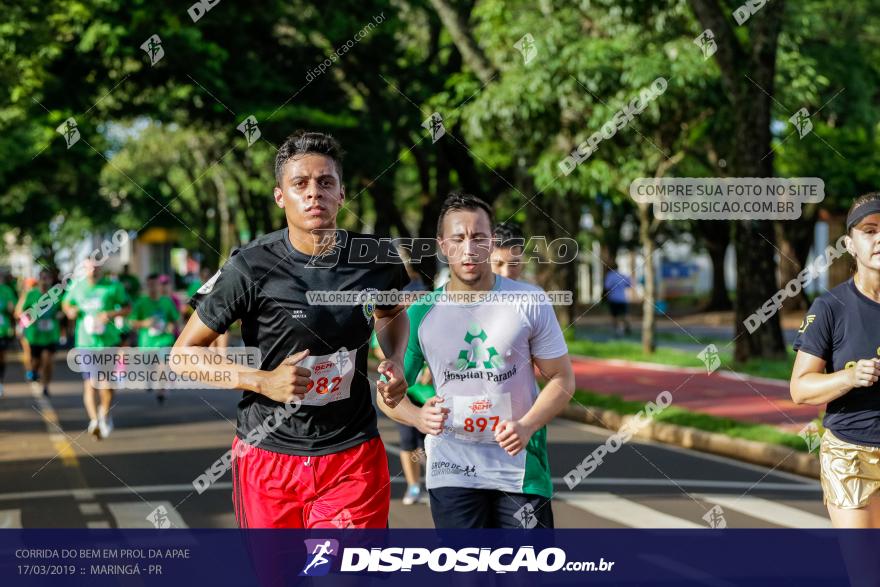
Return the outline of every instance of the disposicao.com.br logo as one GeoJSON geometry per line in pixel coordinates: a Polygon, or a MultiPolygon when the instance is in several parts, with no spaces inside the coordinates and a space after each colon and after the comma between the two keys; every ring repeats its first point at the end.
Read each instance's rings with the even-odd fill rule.
{"type": "MultiPolygon", "coordinates": [[[[492,548],[484,547],[466,547],[457,549],[445,547],[431,549],[420,547],[393,547],[379,548],[347,547],[342,550],[339,572],[409,572],[421,568],[434,572],[484,572],[505,573],[522,571],[533,572],[580,571],[593,572],[606,572],[611,570],[615,563],[602,558],[598,561],[568,561],[565,551],[560,548],[552,547],[536,551],[534,547],[526,545],[517,548],[505,547],[492,548]]],[[[339,553],[337,540],[305,540],[308,557],[301,576],[311,576],[326,575],[331,568],[331,560],[339,553]]]]}

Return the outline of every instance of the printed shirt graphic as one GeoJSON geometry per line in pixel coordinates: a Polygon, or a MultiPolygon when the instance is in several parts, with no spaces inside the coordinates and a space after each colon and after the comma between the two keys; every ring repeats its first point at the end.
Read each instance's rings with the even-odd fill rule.
{"type": "MultiPolygon", "coordinates": [[[[57,302],[43,312],[40,312],[36,320],[24,328],[24,335],[30,344],[38,346],[57,344],[60,338],[60,326],[58,315],[60,308],[60,303],[57,302]]],[[[25,311],[38,305],[39,301],[45,294],[38,288],[32,288],[25,295],[25,300],[21,309],[25,311]]]]}
{"type": "Polygon", "coordinates": [[[93,285],[85,280],[76,283],[65,295],[64,300],[79,309],[76,326],[75,346],[79,348],[99,348],[117,346],[120,341],[120,333],[112,319],[105,324],[100,324],[96,318],[99,313],[120,310],[129,303],[123,287],[120,283],[103,277],[93,285]]]}
{"type": "MultiPolygon", "coordinates": [[[[858,360],[880,358],[880,330],[876,326],[880,321],[880,304],[868,298],[855,287],[854,280],[850,279],[817,298],[805,316],[793,345],[795,351],[799,350],[826,360],[826,372],[830,373],[853,367],[858,360]]],[[[855,388],[827,404],[823,425],[841,439],[851,443],[872,446],[880,446],[880,383],[869,387],[855,388]]]]}
{"type": "Polygon", "coordinates": [[[175,337],[173,332],[167,332],[168,325],[175,322],[179,319],[179,313],[173,301],[168,296],[163,296],[153,299],[148,296],[142,296],[134,304],[129,318],[133,321],[153,319],[152,327],[138,328],[138,346],[144,348],[168,347],[174,345],[175,337]]]}
{"type": "MultiPolygon", "coordinates": [[[[466,304],[445,305],[433,304],[439,289],[408,308],[411,331],[405,362],[406,380],[413,381],[426,361],[433,375],[435,392],[445,398],[443,406],[451,410],[446,432],[439,436],[428,435],[426,439],[427,464],[426,483],[429,489],[441,487],[463,487],[493,489],[552,497],[552,486],[546,447],[546,427],[533,435],[525,451],[511,458],[494,440],[493,428],[501,421],[520,419],[534,404],[538,391],[531,360],[557,358],[568,353],[561,330],[551,306],[533,301],[518,301],[510,305],[466,304]]],[[[539,287],[496,276],[493,291],[540,293],[539,287]]],[[[427,397],[412,398],[423,402],[427,397]]]]}
{"type": "Polygon", "coordinates": [[[9,311],[10,303],[13,307],[17,301],[16,296],[12,288],[5,284],[0,283],[0,338],[12,337],[14,334],[14,326],[11,312],[9,311]]]}

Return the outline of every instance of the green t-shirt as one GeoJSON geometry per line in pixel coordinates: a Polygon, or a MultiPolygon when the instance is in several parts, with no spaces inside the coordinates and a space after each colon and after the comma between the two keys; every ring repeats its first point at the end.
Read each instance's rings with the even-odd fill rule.
{"type": "Polygon", "coordinates": [[[133,321],[146,320],[152,318],[153,322],[152,327],[138,328],[138,346],[145,348],[167,347],[174,345],[175,337],[173,332],[167,332],[168,324],[176,322],[179,318],[179,313],[171,299],[163,295],[154,300],[148,296],[142,296],[134,304],[129,318],[133,321]]]}
{"type": "MultiPolygon", "coordinates": [[[[24,335],[28,342],[33,345],[40,346],[50,345],[58,343],[60,338],[60,324],[58,315],[60,311],[60,303],[57,302],[43,312],[42,312],[34,322],[25,328],[24,335]]],[[[44,294],[39,288],[32,288],[25,295],[25,299],[22,310],[25,311],[37,305],[44,294]]]]}
{"type": "Polygon", "coordinates": [[[133,300],[138,298],[141,288],[140,280],[135,275],[129,274],[124,274],[119,276],[119,280],[122,284],[128,297],[133,300]]]}
{"type": "Polygon", "coordinates": [[[82,348],[100,348],[120,345],[120,333],[113,320],[109,320],[106,324],[100,324],[97,319],[97,315],[101,312],[117,311],[128,305],[128,299],[121,284],[104,277],[94,284],[84,280],[76,284],[65,294],[64,301],[79,309],[76,327],[75,346],[82,348]]]}
{"type": "Polygon", "coordinates": [[[13,308],[17,301],[17,296],[12,288],[5,284],[0,284],[0,338],[12,337],[15,333],[13,319],[13,315],[10,309],[10,304],[13,308]]]}
{"type": "Polygon", "coordinates": [[[187,295],[190,299],[196,294],[203,284],[199,278],[191,282],[187,289],[187,295]]]}

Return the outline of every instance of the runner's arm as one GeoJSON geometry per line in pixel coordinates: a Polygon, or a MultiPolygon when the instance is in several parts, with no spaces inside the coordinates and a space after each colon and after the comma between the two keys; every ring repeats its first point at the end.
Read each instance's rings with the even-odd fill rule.
{"type": "Polygon", "coordinates": [[[374,312],[375,320],[375,329],[379,345],[385,358],[395,360],[402,366],[409,336],[409,321],[404,305],[399,305],[393,308],[385,310],[377,307],[374,312]]]}
{"type": "Polygon", "coordinates": [[[20,320],[23,312],[24,312],[24,306],[27,296],[27,292],[23,292],[19,298],[16,305],[14,309],[13,316],[15,320],[20,320]]]}
{"type": "Polygon", "coordinates": [[[794,364],[790,384],[790,392],[792,399],[796,404],[823,405],[846,394],[855,387],[867,387],[877,382],[880,375],[880,362],[876,359],[859,360],[853,368],[845,369],[832,373],[826,373],[826,360],[809,353],[799,350],[794,364]]]}
{"type": "Polygon", "coordinates": [[[520,419],[520,423],[533,433],[543,427],[557,416],[568,404],[573,396],[575,384],[570,355],[566,354],[552,359],[545,359],[533,358],[534,362],[547,383],[539,394],[532,408],[520,419]]]}
{"type": "Polygon", "coordinates": [[[381,394],[377,390],[376,404],[389,418],[401,424],[414,427],[422,433],[436,435],[442,433],[449,413],[449,409],[437,404],[442,404],[444,399],[437,396],[430,397],[422,407],[418,407],[406,396],[395,407],[390,407],[384,402],[381,394]]]}
{"type": "Polygon", "coordinates": [[[376,404],[385,415],[396,422],[402,424],[415,427],[418,421],[419,408],[412,403],[408,397],[404,397],[402,401],[392,408],[384,402],[381,394],[377,390],[376,397],[376,404]]]}
{"type": "Polygon", "coordinates": [[[131,306],[124,306],[116,310],[109,310],[102,313],[108,318],[106,319],[111,320],[117,317],[124,317],[128,315],[131,311],[131,306]]]}
{"type": "Polygon", "coordinates": [[[393,407],[405,397],[408,386],[404,371],[404,355],[406,351],[409,334],[409,319],[404,305],[400,305],[388,309],[376,308],[374,315],[376,319],[374,327],[379,345],[385,357],[379,364],[378,371],[386,380],[380,380],[376,387],[386,405],[393,407]]]}
{"type": "Polygon", "coordinates": [[[226,359],[224,355],[207,347],[221,335],[203,323],[197,309],[189,320],[172,348],[169,360],[171,368],[179,374],[226,389],[242,389],[262,394],[276,401],[290,401],[305,394],[309,380],[310,371],[295,364],[307,356],[308,350],[298,353],[287,359],[273,371],[266,371],[242,365],[226,359]],[[216,358],[219,354],[224,359],[218,362],[216,358]]]}
{"type": "Polygon", "coordinates": [[[70,301],[66,299],[64,299],[61,304],[62,310],[69,320],[74,321],[78,318],[79,310],[78,306],[70,301]]]}

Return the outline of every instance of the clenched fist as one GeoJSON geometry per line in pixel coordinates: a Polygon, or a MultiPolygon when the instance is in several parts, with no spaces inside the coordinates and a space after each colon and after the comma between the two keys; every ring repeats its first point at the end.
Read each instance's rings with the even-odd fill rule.
{"type": "Polygon", "coordinates": [[[264,372],[259,383],[258,392],[275,401],[282,403],[298,400],[305,396],[309,389],[311,370],[297,364],[309,355],[309,350],[304,350],[286,358],[273,370],[264,372]]]}

